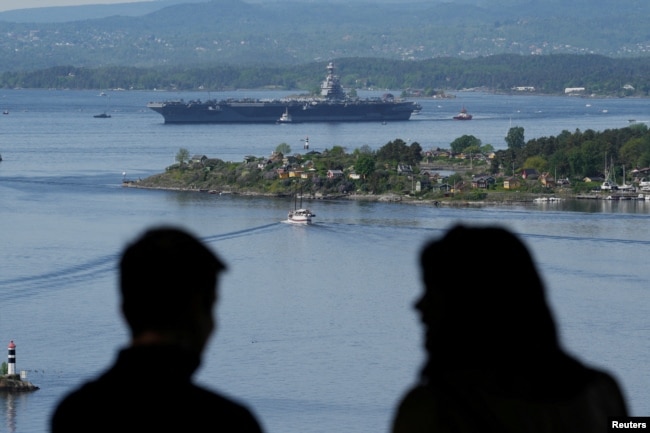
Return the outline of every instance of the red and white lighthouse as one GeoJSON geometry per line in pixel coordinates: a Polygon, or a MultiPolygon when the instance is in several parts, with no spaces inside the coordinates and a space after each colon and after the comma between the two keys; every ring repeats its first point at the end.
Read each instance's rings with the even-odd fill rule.
{"type": "Polygon", "coordinates": [[[13,341],[14,340],[11,340],[8,346],[8,368],[7,373],[10,375],[15,375],[16,373],[15,360],[16,362],[16,346],[13,341]]]}

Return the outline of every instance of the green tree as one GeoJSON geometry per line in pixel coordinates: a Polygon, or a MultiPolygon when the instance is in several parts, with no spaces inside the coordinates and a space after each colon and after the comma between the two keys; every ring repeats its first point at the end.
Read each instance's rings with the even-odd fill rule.
{"type": "Polygon", "coordinates": [[[494,152],[494,147],[490,144],[485,144],[480,147],[480,151],[485,154],[487,154],[493,152],[494,152]]]}
{"type": "Polygon", "coordinates": [[[357,155],[361,154],[372,154],[374,153],[369,145],[365,144],[358,148],[353,151],[353,155],[359,156],[357,155]]]}
{"type": "Polygon", "coordinates": [[[505,138],[505,140],[509,149],[517,150],[523,148],[525,144],[524,127],[511,127],[508,131],[507,135],[505,138]]]}
{"type": "Polygon", "coordinates": [[[472,144],[464,149],[464,153],[469,155],[470,159],[470,167],[472,167],[474,158],[475,155],[480,153],[480,146],[476,144],[472,144]]]}
{"type": "Polygon", "coordinates": [[[357,159],[354,165],[355,172],[360,175],[363,179],[367,179],[375,170],[375,159],[372,154],[365,153],[361,153],[357,159]]]}
{"type": "Polygon", "coordinates": [[[410,152],[409,153],[408,158],[405,162],[411,165],[415,165],[421,161],[423,157],[423,150],[421,146],[418,142],[413,142],[409,147],[410,152]]]}
{"type": "Polygon", "coordinates": [[[533,156],[526,159],[524,163],[524,168],[535,169],[538,173],[542,173],[548,170],[548,162],[541,156],[533,156]]]}
{"type": "Polygon", "coordinates": [[[377,160],[380,162],[384,162],[394,166],[401,162],[404,162],[403,157],[409,153],[409,149],[405,142],[401,139],[397,139],[387,143],[383,146],[376,152],[377,160]]]}
{"type": "Polygon", "coordinates": [[[175,160],[181,165],[189,161],[190,157],[190,153],[188,149],[184,148],[180,148],[176,155],[175,160]]]}
{"type": "Polygon", "coordinates": [[[635,138],[628,141],[621,147],[619,154],[621,161],[624,165],[634,167],[632,168],[641,167],[646,167],[650,165],[650,137],[646,136],[645,137],[635,138]]]}
{"type": "Polygon", "coordinates": [[[472,135],[464,135],[457,138],[449,145],[453,153],[460,153],[464,152],[468,148],[473,147],[479,149],[481,145],[481,140],[476,137],[472,135]]]}
{"type": "Polygon", "coordinates": [[[284,155],[289,155],[291,152],[291,147],[286,143],[281,143],[276,147],[275,152],[284,155]]]}

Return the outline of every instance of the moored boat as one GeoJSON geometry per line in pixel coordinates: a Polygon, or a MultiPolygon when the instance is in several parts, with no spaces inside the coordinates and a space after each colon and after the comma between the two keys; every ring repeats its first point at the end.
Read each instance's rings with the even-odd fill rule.
{"type": "Polygon", "coordinates": [[[359,98],[347,96],[341,85],[339,77],[335,75],[333,63],[327,66],[328,73],[322,84],[320,97],[275,99],[271,100],[248,98],[244,99],[208,100],[150,102],[147,107],[163,116],[165,123],[287,123],[282,120],[284,113],[290,113],[291,123],[306,122],[331,122],[402,121],[409,120],[412,113],[420,110],[421,106],[416,103],[396,98],[390,93],[374,98],[359,98]]]}

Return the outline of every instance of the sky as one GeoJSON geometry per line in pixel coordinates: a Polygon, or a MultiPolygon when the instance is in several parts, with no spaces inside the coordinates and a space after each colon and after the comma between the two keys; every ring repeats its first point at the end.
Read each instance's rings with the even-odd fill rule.
{"type": "Polygon", "coordinates": [[[127,3],[139,1],[147,1],[145,0],[18,0],[0,0],[0,12],[17,9],[21,9],[43,7],[66,6],[75,6],[93,4],[108,4],[127,3]]]}

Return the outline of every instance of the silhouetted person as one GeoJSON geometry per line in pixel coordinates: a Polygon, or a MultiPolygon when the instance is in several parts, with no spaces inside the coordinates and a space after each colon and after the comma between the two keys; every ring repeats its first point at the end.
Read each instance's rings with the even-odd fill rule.
{"type": "Polygon", "coordinates": [[[563,351],[558,342],[555,325],[545,298],[543,285],[527,248],[510,232],[496,227],[472,228],[458,226],[451,229],[442,239],[428,244],[421,254],[421,267],[425,290],[415,306],[426,329],[425,342],[428,358],[422,371],[419,383],[408,392],[399,405],[392,427],[392,433],[447,432],[463,433],[467,432],[522,433],[528,432],[571,433],[588,433],[607,432],[609,416],[627,416],[626,406],[616,381],[606,373],[586,367],[563,351]]]}
{"type": "Polygon", "coordinates": [[[217,278],[225,266],[212,252],[191,235],[178,229],[161,227],[146,232],[124,251],[120,264],[121,309],[131,332],[131,344],[119,353],[116,362],[98,378],[85,384],[64,398],[53,415],[51,425],[52,433],[73,432],[219,432],[258,433],[262,430],[252,413],[242,405],[192,383],[191,376],[199,365],[205,345],[214,328],[213,309],[217,299],[217,278]]]}

